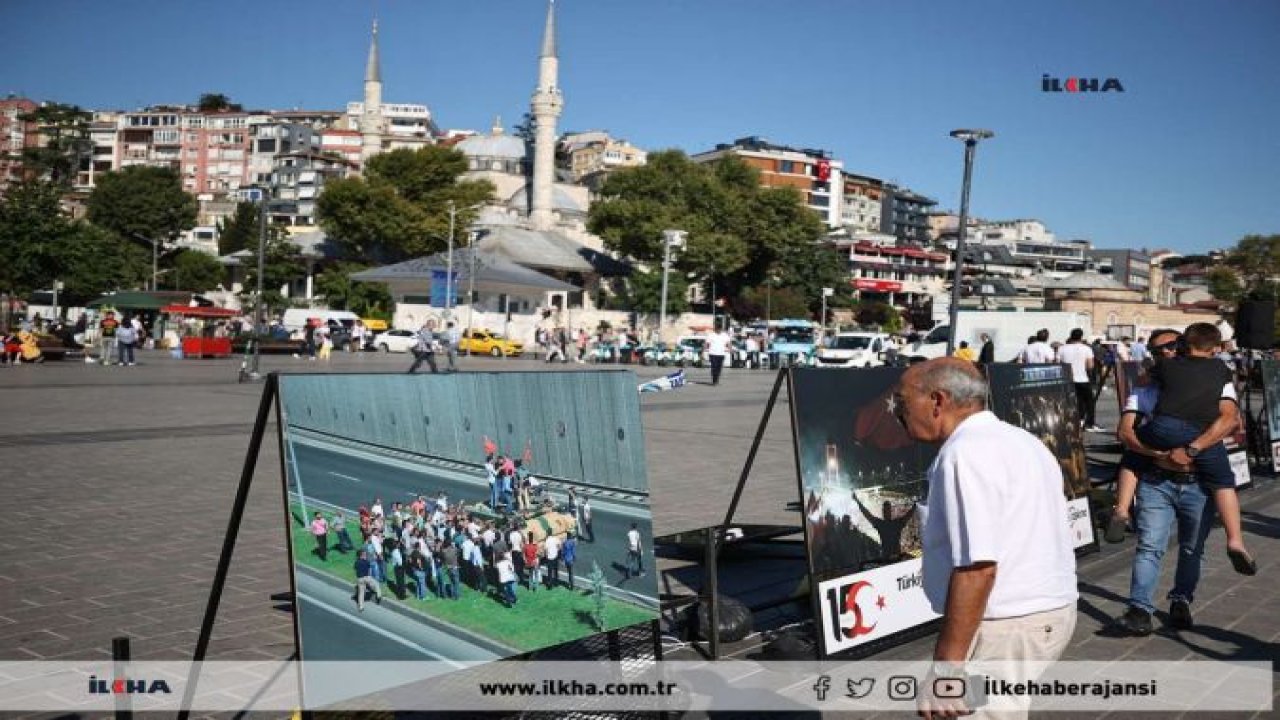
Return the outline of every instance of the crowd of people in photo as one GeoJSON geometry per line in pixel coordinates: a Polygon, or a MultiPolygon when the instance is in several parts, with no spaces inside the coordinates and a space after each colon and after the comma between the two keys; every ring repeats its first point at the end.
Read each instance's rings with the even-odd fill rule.
{"type": "MultiPolygon", "coordinates": [[[[407,503],[395,501],[387,508],[379,497],[350,516],[343,512],[315,511],[307,527],[315,542],[314,554],[325,563],[331,552],[354,556],[356,606],[362,611],[369,594],[381,603],[384,585],[397,598],[459,600],[465,590],[493,596],[509,608],[518,602],[517,587],[533,592],[575,587],[579,542],[594,542],[590,501],[571,489],[560,511],[574,520],[556,526],[523,519],[534,510],[550,511],[554,506],[535,478],[522,471],[520,461],[492,454],[485,463],[490,476],[490,506],[486,509],[460,502],[451,506],[444,492],[419,496],[407,503]]],[[[633,525],[634,536],[628,533],[627,573],[643,574],[639,533],[633,525]]]]}

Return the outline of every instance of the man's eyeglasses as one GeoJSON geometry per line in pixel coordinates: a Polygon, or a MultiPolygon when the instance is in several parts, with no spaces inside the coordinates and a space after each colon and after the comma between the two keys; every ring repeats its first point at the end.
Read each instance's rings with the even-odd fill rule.
{"type": "Polygon", "coordinates": [[[1161,351],[1176,352],[1178,348],[1178,340],[1175,340],[1152,346],[1151,349],[1158,352],[1161,351]]]}

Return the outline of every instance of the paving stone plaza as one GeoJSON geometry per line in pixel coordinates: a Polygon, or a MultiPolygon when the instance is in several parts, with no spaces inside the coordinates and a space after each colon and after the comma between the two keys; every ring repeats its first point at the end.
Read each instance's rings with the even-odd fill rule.
{"type": "MultiPolygon", "coordinates": [[[[107,659],[113,637],[129,635],[137,659],[182,660],[193,652],[262,387],[236,381],[239,360],[173,360],[167,354],[143,352],[138,367],[104,367],[69,361],[0,369],[0,446],[6,456],[0,491],[6,529],[0,547],[0,659],[107,659]]],[[[1107,546],[1080,561],[1081,619],[1065,659],[1275,659],[1280,635],[1280,562],[1280,482],[1258,475],[1254,487],[1241,494],[1247,539],[1259,563],[1259,576],[1248,579],[1231,571],[1220,530],[1211,534],[1192,632],[1161,631],[1142,639],[1116,639],[1098,633],[1124,607],[1134,542],[1107,546]]],[[[706,370],[688,369],[690,384],[677,391],[641,396],[655,534],[665,534],[714,524],[722,520],[775,377],[768,371],[728,370],[719,387],[711,387],[706,370]]],[[[210,659],[284,659],[293,651],[279,461],[273,422],[260,459],[210,651],[210,659]]],[[[795,466],[785,392],[766,433],[737,518],[740,522],[798,523],[795,466]]],[[[330,364],[311,363],[286,356],[263,357],[263,371],[395,372],[408,368],[408,355],[335,353],[330,364]]],[[[531,360],[462,359],[462,370],[543,370],[553,366],[531,360]]],[[[892,658],[927,657],[931,638],[894,648],[892,658]]],[[[1115,397],[1104,395],[1098,406],[1100,424],[1115,428],[1115,397]]],[[[1162,598],[1173,577],[1170,556],[1156,597],[1162,598]]],[[[636,367],[639,381],[658,377],[666,370],[636,367]]],[[[597,367],[572,364],[554,367],[593,372],[597,367]]]]}

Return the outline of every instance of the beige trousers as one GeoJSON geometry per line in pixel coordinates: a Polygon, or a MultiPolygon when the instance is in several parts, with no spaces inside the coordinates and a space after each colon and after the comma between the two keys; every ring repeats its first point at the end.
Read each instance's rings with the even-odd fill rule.
{"type": "MultiPolygon", "coordinates": [[[[1072,637],[1077,622],[1077,609],[1073,603],[1058,609],[1012,618],[982,621],[970,650],[969,660],[990,662],[1023,661],[1055,662],[1064,652],[1072,637]]],[[[1031,698],[1018,698],[1020,710],[995,712],[983,709],[968,717],[989,720],[1021,720],[1028,717],[1031,698]]],[[[1017,673],[1021,679],[1034,680],[1038,672],[1017,673]]],[[[1007,706],[1007,700],[1002,700],[1002,704],[1007,706]]]]}

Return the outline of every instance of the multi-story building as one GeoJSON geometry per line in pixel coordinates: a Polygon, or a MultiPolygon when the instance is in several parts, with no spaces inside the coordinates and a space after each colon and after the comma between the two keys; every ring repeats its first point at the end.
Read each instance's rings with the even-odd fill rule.
{"type": "Polygon", "coordinates": [[[92,146],[90,159],[81,167],[76,180],[76,187],[89,189],[95,186],[97,177],[104,173],[113,171],[121,167],[120,147],[118,141],[119,113],[107,111],[108,112],[95,112],[88,127],[88,136],[92,146]]]}
{"type": "Polygon", "coordinates": [[[920,247],[902,246],[890,246],[862,241],[854,241],[849,243],[837,243],[838,249],[847,249],[851,283],[859,299],[886,301],[892,305],[919,306],[935,294],[943,292],[948,271],[949,259],[945,254],[929,252],[920,247]]]}
{"type": "Polygon", "coordinates": [[[579,133],[568,133],[561,138],[560,146],[567,159],[569,170],[575,182],[597,186],[608,173],[619,168],[643,165],[647,159],[647,152],[632,145],[624,139],[614,139],[605,131],[591,131],[579,133]]]}
{"type": "Polygon", "coordinates": [[[252,140],[249,168],[250,183],[257,185],[268,185],[272,183],[272,175],[277,166],[277,158],[296,153],[320,152],[321,135],[310,125],[272,119],[254,124],[250,128],[252,140]]]}
{"type": "Polygon", "coordinates": [[[357,165],[361,163],[362,139],[361,133],[357,130],[341,129],[332,128],[321,131],[320,138],[320,151],[341,158],[357,165]]]}
{"type": "Polygon", "coordinates": [[[29,99],[10,96],[0,100],[0,196],[4,193],[9,184],[22,180],[22,164],[21,159],[24,149],[37,146],[38,138],[36,123],[23,119],[37,108],[37,104],[29,99]]]}
{"type": "Polygon", "coordinates": [[[346,176],[355,171],[358,166],[355,162],[310,150],[295,151],[274,156],[274,167],[270,178],[271,194],[268,209],[272,222],[290,228],[304,228],[313,229],[316,224],[315,204],[327,180],[346,176]]]}
{"type": "MultiPolygon", "coordinates": [[[[420,104],[394,103],[382,103],[380,107],[384,131],[381,138],[381,149],[385,151],[403,148],[413,149],[433,144],[439,131],[427,106],[420,104]]],[[[365,107],[363,102],[348,102],[347,107],[347,129],[359,131],[365,107]]]]}
{"type": "Polygon", "coordinates": [[[931,242],[928,214],[931,208],[937,204],[936,200],[914,192],[907,188],[886,183],[881,203],[880,231],[897,236],[901,242],[909,244],[925,245],[931,242]]]}
{"type": "Polygon", "coordinates": [[[841,225],[854,232],[880,232],[883,214],[882,206],[885,195],[884,181],[875,178],[846,172],[843,175],[843,205],[841,209],[841,225]]]}
{"type": "Polygon", "coordinates": [[[1100,273],[1109,274],[1122,284],[1145,295],[1150,296],[1152,287],[1151,268],[1151,257],[1145,251],[1125,249],[1118,250],[1091,250],[1087,252],[1087,257],[1100,273]]]}
{"type": "MultiPolygon", "coordinates": [[[[1026,260],[1052,276],[1060,278],[1068,274],[1085,270],[1090,264],[1086,253],[1091,249],[1091,244],[1085,240],[1060,241],[1042,222],[1032,219],[1019,219],[1004,221],[982,221],[970,226],[966,234],[966,244],[978,246],[1005,246],[1015,258],[1026,260]]],[[[954,249],[957,239],[958,218],[936,239],[944,246],[954,249]]]]}
{"type": "Polygon", "coordinates": [[[767,187],[790,187],[798,189],[803,195],[806,205],[815,211],[830,228],[841,226],[844,192],[843,165],[841,161],[832,159],[827,151],[814,149],[800,149],[774,144],[762,138],[752,136],[738,139],[729,144],[718,144],[714,150],[694,155],[690,158],[697,163],[709,163],[730,155],[736,156],[760,172],[761,184],[767,187]]]}

